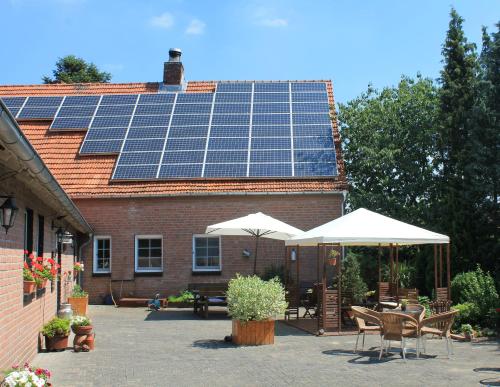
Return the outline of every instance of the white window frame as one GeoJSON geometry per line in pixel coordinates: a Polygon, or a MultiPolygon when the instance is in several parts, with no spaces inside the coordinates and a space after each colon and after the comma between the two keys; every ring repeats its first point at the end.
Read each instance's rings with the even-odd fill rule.
{"type": "Polygon", "coordinates": [[[194,234],[192,238],[192,268],[193,272],[218,272],[222,271],[222,248],[221,237],[220,235],[206,234],[194,234]],[[197,268],[196,265],[196,243],[195,245],[196,238],[219,238],[219,264],[218,268],[197,268]]]}
{"type": "Polygon", "coordinates": [[[164,254],[164,250],[163,235],[135,235],[134,258],[134,266],[135,272],[140,273],[159,273],[163,272],[164,265],[163,264],[164,254]],[[157,268],[147,269],[138,267],[138,243],[139,239],[160,239],[161,243],[161,267],[157,268]]]}
{"type": "Polygon", "coordinates": [[[102,273],[111,273],[112,267],[112,240],[111,236],[107,235],[97,235],[99,236],[94,236],[93,251],[93,273],[99,274],[102,273]],[[98,265],[97,264],[98,258],[97,254],[98,250],[98,241],[101,240],[107,240],[105,239],[109,240],[109,269],[98,269],[98,265]]]}

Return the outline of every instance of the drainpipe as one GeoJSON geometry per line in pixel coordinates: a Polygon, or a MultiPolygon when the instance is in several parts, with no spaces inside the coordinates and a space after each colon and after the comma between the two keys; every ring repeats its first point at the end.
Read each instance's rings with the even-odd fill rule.
{"type": "MultiPolygon", "coordinates": [[[[84,247],[85,247],[92,241],[94,233],[90,233],[86,235],[89,237],[87,239],[83,244],[79,245],[78,252],[78,257],[82,262],[82,251],[84,247]]],[[[78,282],[81,287],[83,288],[83,278],[84,278],[81,272],[79,274],[79,278],[78,282]]]]}
{"type": "MultiPolygon", "coordinates": [[[[342,204],[341,213],[343,217],[345,213],[345,205],[348,192],[349,191],[346,190],[342,191],[342,204]]],[[[344,261],[345,257],[345,248],[346,247],[342,246],[342,261],[344,261]]]]}

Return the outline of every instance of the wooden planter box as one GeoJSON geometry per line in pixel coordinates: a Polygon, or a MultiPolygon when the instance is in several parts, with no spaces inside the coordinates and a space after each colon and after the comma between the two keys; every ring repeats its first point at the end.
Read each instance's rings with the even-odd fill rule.
{"type": "Polygon", "coordinates": [[[275,320],[254,321],[242,322],[238,320],[232,320],[232,339],[235,344],[240,345],[263,345],[274,344],[275,320]]]}
{"type": "Polygon", "coordinates": [[[78,315],[85,316],[87,315],[88,301],[88,296],[84,297],[68,297],[68,303],[71,304],[71,305],[74,315],[78,315]]]}

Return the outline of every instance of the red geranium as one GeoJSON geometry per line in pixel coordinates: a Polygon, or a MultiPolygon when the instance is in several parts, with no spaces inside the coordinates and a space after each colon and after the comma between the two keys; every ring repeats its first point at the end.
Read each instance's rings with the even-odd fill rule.
{"type": "Polygon", "coordinates": [[[29,264],[28,266],[27,262],[24,262],[24,268],[26,269],[30,269],[29,264]]]}
{"type": "Polygon", "coordinates": [[[43,257],[42,256],[38,256],[37,259],[38,262],[43,262],[43,257]]]}
{"type": "Polygon", "coordinates": [[[48,258],[47,261],[49,264],[54,265],[55,263],[55,262],[52,258],[48,258]]]}

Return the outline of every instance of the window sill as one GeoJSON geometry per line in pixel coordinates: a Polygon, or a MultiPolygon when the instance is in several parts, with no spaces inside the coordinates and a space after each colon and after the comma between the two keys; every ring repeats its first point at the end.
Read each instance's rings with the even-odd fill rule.
{"type": "Polygon", "coordinates": [[[142,272],[136,272],[138,271],[134,272],[134,277],[159,277],[163,276],[163,271],[153,272],[155,271],[146,272],[148,271],[142,272]]]}
{"type": "Polygon", "coordinates": [[[205,276],[209,275],[220,276],[222,272],[221,270],[192,270],[192,276],[205,276]]]}
{"type": "Polygon", "coordinates": [[[92,277],[111,277],[111,272],[93,272],[92,275],[92,277]]]}

